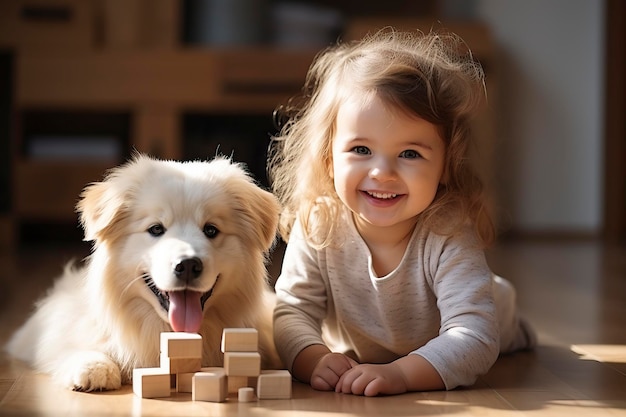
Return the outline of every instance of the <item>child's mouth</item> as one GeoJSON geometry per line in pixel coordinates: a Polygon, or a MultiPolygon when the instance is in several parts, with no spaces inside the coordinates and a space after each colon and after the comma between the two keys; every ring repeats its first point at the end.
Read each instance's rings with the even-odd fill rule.
{"type": "Polygon", "coordinates": [[[384,200],[388,200],[396,198],[398,194],[391,193],[375,192],[366,191],[367,194],[372,197],[378,199],[384,200]]]}

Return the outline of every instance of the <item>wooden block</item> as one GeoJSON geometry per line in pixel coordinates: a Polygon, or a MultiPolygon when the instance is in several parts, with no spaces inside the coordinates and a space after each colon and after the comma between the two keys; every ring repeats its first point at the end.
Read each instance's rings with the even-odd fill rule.
{"type": "Polygon", "coordinates": [[[260,373],[261,358],[259,352],[226,352],[224,355],[224,367],[228,376],[258,376],[260,373]]]}
{"type": "Polygon", "coordinates": [[[257,397],[260,399],[290,399],[292,394],[292,378],[290,374],[287,370],[263,370],[257,380],[257,397]]]}
{"type": "Polygon", "coordinates": [[[258,352],[258,331],[253,328],[225,328],[223,332],[221,344],[221,348],[222,352],[258,352]]]}
{"type": "Polygon", "coordinates": [[[254,389],[250,387],[243,387],[238,390],[238,401],[241,402],[251,402],[255,400],[255,398],[254,389]]]}
{"type": "Polygon", "coordinates": [[[238,393],[240,388],[251,387],[256,387],[256,383],[257,377],[237,376],[228,376],[228,393],[231,394],[238,393]]]}
{"type": "Polygon", "coordinates": [[[171,395],[170,384],[170,374],[162,369],[158,368],[135,368],[133,371],[133,391],[138,397],[145,398],[153,398],[168,397],[171,395]]]}
{"type": "MultiPolygon", "coordinates": [[[[182,393],[192,393],[192,381],[193,375],[197,372],[193,372],[189,373],[180,373],[173,375],[176,379],[176,383],[175,387],[177,392],[182,393]]],[[[224,368],[218,367],[204,367],[200,369],[200,372],[209,372],[220,371],[224,372],[224,368]]]]}
{"type": "Polygon", "coordinates": [[[192,393],[192,379],[196,372],[192,372],[190,373],[180,373],[176,374],[176,392],[181,393],[192,393]]]}
{"type": "Polygon", "coordinates": [[[194,333],[176,332],[162,332],[160,336],[160,354],[170,358],[202,358],[202,337],[198,334],[194,333]]]}
{"type": "Polygon", "coordinates": [[[162,354],[161,353],[160,362],[160,366],[164,372],[171,374],[187,373],[191,373],[200,371],[201,367],[201,358],[170,358],[162,354]]]}
{"type": "Polygon", "coordinates": [[[222,402],[226,400],[227,394],[227,378],[223,369],[217,369],[213,371],[195,373],[192,379],[192,401],[222,402]]]}

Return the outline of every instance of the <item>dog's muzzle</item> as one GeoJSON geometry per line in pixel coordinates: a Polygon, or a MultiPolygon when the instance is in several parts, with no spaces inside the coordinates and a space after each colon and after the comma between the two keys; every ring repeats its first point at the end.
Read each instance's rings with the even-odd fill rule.
{"type": "MultiPolygon", "coordinates": [[[[150,275],[145,273],[143,279],[147,286],[155,296],[161,306],[168,314],[170,324],[175,331],[183,331],[198,332],[202,319],[202,314],[206,302],[212,294],[217,283],[217,279],[212,288],[208,291],[201,294],[191,289],[178,290],[170,292],[161,290],[156,284],[150,275]]],[[[186,287],[194,281],[199,278],[203,270],[202,261],[196,257],[182,259],[174,268],[173,272],[177,279],[181,281],[186,287]]]]}

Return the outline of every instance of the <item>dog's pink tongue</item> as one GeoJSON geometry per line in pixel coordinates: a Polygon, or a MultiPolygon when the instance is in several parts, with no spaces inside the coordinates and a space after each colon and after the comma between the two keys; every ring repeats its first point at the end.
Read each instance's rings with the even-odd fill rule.
{"type": "Polygon", "coordinates": [[[169,319],[172,329],[177,332],[186,332],[195,333],[199,332],[202,320],[201,293],[187,290],[182,291],[175,291],[169,292],[169,319]]]}

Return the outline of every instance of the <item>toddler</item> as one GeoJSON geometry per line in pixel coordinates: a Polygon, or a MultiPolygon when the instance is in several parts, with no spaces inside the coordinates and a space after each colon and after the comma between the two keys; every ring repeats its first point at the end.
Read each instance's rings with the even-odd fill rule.
{"type": "Polygon", "coordinates": [[[369,396],[425,390],[449,389],[474,383],[478,376],[488,371],[500,353],[533,347],[536,336],[515,310],[515,291],[507,281],[492,274],[485,260],[484,249],[494,240],[495,232],[483,196],[482,184],[468,161],[469,124],[484,94],[483,71],[470,55],[460,54],[462,42],[452,34],[426,34],[386,30],[357,42],[339,44],[321,53],[309,69],[301,105],[287,110],[288,119],[275,139],[269,167],[273,190],[283,204],[280,231],[287,244],[281,274],[276,284],[277,304],[274,314],[275,340],[279,353],[294,377],[318,389],[369,396]]]}

